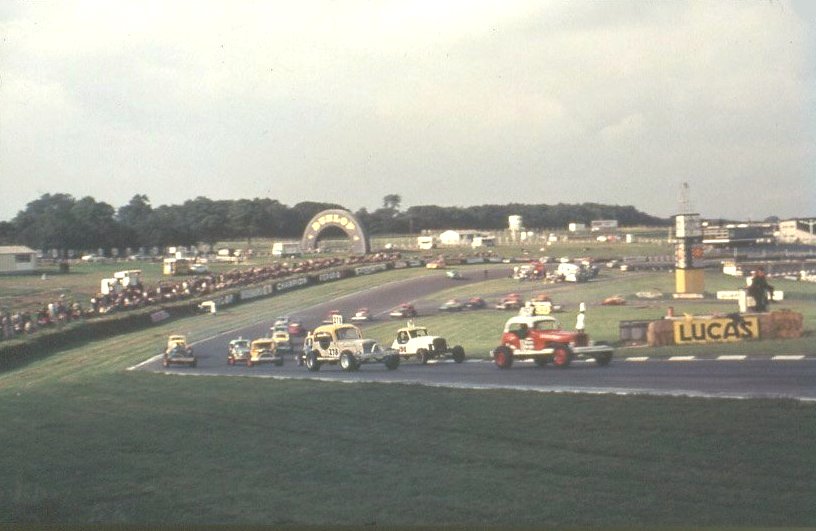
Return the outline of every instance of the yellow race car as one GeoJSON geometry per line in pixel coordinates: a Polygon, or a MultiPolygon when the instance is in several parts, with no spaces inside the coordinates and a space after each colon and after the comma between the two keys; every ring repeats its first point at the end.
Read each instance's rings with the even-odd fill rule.
{"type": "Polygon", "coordinates": [[[163,354],[163,366],[168,367],[173,364],[183,365],[187,365],[192,367],[196,367],[197,361],[194,355],[192,347],[187,344],[186,336],[176,334],[168,337],[167,344],[163,354]]]}
{"type": "Polygon", "coordinates": [[[252,341],[249,355],[246,361],[248,368],[257,364],[264,363],[273,363],[277,366],[282,366],[284,362],[282,354],[277,351],[277,347],[273,338],[261,338],[252,341]]]}

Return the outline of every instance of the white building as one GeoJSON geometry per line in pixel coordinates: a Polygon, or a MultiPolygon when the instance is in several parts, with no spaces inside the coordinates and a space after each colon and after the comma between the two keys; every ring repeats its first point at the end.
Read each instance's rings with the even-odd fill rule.
{"type": "Polygon", "coordinates": [[[779,241],[783,243],[789,243],[816,244],[816,233],[814,233],[814,227],[816,227],[816,219],[793,219],[779,222],[779,241]]]}
{"type": "Polygon", "coordinates": [[[484,238],[489,236],[479,231],[473,230],[463,230],[459,231],[455,230],[448,230],[441,233],[439,237],[439,242],[441,245],[456,246],[471,246],[477,237],[484,238]]]}
{"type": "Polygon", "coordinates": [[[617,230],[618,226],[618,220],[592,220],[591,223],[591,231],[597,232],[598,231],[612,231],[617,230]]]}
{"type": "Polygon", "coordinates": [[[5,273],[18,273],[35,272],[38,266],[37,253],[33,250],[24,246],[0,246],[0,274],[5,273]]]}

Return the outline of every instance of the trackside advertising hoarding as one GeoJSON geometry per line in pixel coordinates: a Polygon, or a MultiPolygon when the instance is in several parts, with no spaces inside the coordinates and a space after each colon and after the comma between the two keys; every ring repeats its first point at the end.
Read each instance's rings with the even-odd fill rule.
{"type": "Polygon", "coordinates": [[[265,296],[272,294],[273,290],[273,286],[270,284],[259,286],[259,287],[244,289],[240,291],[240,299],[243,301],[265,296]]]}
{"type": "Polygon", "coordinates": [[[274,285],[275,289],[275,292],[285,291],[298,288],[305,286],[309,283],[309,278],[304,276],[305,277],[298,277],[278,282],[274,285]]]}
{"type": "Polygon", "coordinates": [[[321,283],[339,280],[347,276],[347,270],[337,270],[335,271],[330,271],[321,273],[317,275],[312,275],[316,282],[321,283]]]}
{"type": "Polygon", "coordinates": [[[753,316],[747,316],[735,319],[725,318],[702,318],[678,319],[673,322],[674,339],[676,344],[686,344],[720,342],[733,342],[760,338],[759,319],[753,316]]]}
{"type": "Polygon", "coordinates": [[[354,269],[355,275],[359,276],[362,275],[366,275],[384,271],[388,270],[387,269],[387,263],[379,263],[370,265],[357,267],[354,269]]]}

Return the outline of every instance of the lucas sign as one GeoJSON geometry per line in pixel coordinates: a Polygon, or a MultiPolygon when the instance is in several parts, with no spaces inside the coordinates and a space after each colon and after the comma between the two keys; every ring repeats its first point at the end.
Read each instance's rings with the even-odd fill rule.
{"type": "Polygon", "coordinates": [[[758,317],[742,317],[737,319],[723,318],[703,318],[679,319],[674,321],[673,325],[675,344],[722,342],[732,342],[760,338],[758,317]]]}

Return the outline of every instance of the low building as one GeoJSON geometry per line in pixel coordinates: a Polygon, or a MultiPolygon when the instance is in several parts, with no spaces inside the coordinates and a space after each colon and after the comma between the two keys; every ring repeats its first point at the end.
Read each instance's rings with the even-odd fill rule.
{"type": "Polygon", "coordinates": [[[33,250],[24,246],[0,246],[0,274],[32,273],[36,271],[38,267],[37,253],[33,250]]]}
{"type": "Polygon", "coordinates": [[[610,231],[614,231],[618,229],[618,220],[592,220],[591,223],[591,231],[595,232],[602,231],[606,232],[610,231]]]}
{"type": "Polygon", "coordinates": [[[439,242],[441,245],[456,246],[471,246],[477,237],[484,238],[488,236],[482,232],[474,230],[448,230],[443,232],[439,236],[439,242]]]}
{"type": "Polygon", "coordinates": [[[810,245],[816,245],[816,233],[814,233],[814,227],[816,227],[816,219],[793,219],[779,222],[779,241],[783,243],[798,243],[810,245]]]}
{"type": "Polygon", "coordinates": [[[772,223],[745,223],[735,224],[713,225],[708,222],[703,222],[702,231],[703,235],[702,243],[715,247],[723,247],[727,248],[740,247],[774,243],[774,238],[773,234],[775,227],[772,223]]]}

